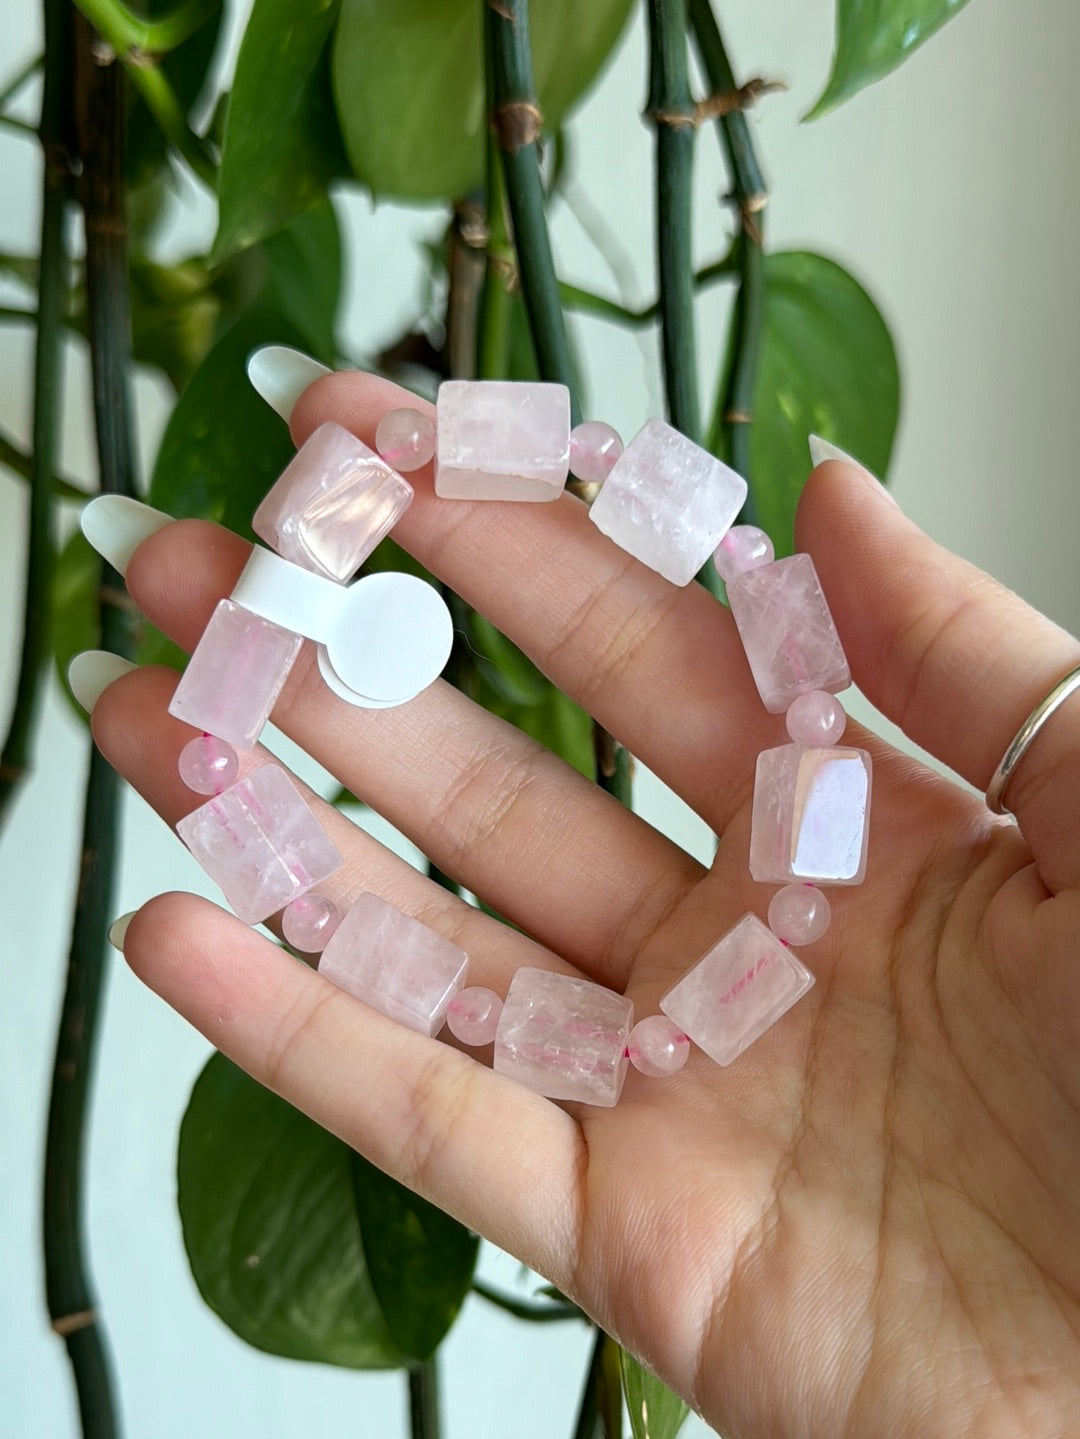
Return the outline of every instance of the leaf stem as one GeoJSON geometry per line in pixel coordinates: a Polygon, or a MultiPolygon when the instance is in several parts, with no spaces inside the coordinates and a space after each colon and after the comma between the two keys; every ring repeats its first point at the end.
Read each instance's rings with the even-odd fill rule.
{"type": "MultiPolygon", "coordinates": [[[[559,281],[559,291],[564,308],[591,314],[630,327],[643,327],[654,323],[661,315],[659,300],[643,308],[633,310],[619,302],[565,282],[559,281]]],[[[695,291],[707,288],[718,280],[736,278],[738,274],[736,251],[734,247],[728,254],[695,272],[692,285],[695,291]]]]}
{"type": "Polygon", "coordinates": [[[596,1328],[593,1346],[574,1432],[573,1439],[621,1439],[622,1427],[622,1397],[618,1345],[603,1330],[596,1328]]]}
{"type": "MultiPolygon", "coordinates": [[[[34,468],[33,456],[23,451],[0,429],[0,464],[6,467],[26,481],[31,481],[34,468]]],[[[86,491],[68,480],[54,476],[53,485],[54,497],[84,501],[88,498],[86,491]]]]}
{"type": "Polygon", "coordinates": [[[221,8],[221,0],[184,0],[168,15],[151,20],[136,14],[119,0],[76,0],[77,6],[95,28],[108,42],[123,63],[145,63],[146,57],[159,57],[172,51],[185,41],[221,8]]]}
{"type": "Polygon", "coordinates": [[[668,413],[672,424],[695,442],[701,438],[694,324],[691,217],[692,213],[692,172],[696,116],[690,89],[686,37],[686,0],[648,0],[650,82],[647,110],[656,132],[656,233],[663,362],[668,413]]]}
{"type": "Polygon", "coordinates": [[[410,1413],[410,1439],[439,1439],[440,1429],[438,1376],[436,1358],[432,1358],[410,1366],[407,1372],[410,1413]]]}
{"type": "Polygon", "coordinates": [[[518,1299],[487,1285],[482,1281],[474,1278],[472,1285],[473,1291],[488,1302],[518,1318],[537,1323],[557,1322],[575,1319],[584,1320],[586,1315],[574,1304],[553,1302],[540,1304],[518,1299]]]}
{"type": "Polygon", "coordinates": [[[43,66],[43,56],[38,54],[25,64],[0,90],[0,109],[5,108],[24,86],[43,66]]]}

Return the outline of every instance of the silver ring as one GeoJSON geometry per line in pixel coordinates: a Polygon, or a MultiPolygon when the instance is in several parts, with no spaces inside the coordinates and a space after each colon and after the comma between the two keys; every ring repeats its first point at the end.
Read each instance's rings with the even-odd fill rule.
{"type": "Polygon", "coordinates": [[[1014,771],[1047,720],[1072,693],[1080,688],[1080,665],[1063,677],[1047,694],[1032,711],[1020,728],[1006,750],[989,783],[986,792],[986,802],[991,811],[998,814],[1011,813],[1004,802],[1004,793],[1014,771]]]}

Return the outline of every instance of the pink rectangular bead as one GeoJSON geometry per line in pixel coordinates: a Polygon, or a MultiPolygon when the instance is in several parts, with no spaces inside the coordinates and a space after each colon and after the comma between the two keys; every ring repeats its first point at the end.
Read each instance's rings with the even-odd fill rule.
{"type": "Polygon", "coordinates": [[[849,666],[810,555],[796,554],[739,574],[727,584],[728,601],[765,709],[772,713],[783,713],[798,695],[815,689],[836,693],[851,685],[849,666]]]}
{"type": "Polygon", "coordinates": [[[180,679],[169,706],[169,713],[190,725],[245,750],[254,746],[302,645],[301,638],[252,613],[229,599],[222,599],[217,606],[180,679]]]}
{"type": "Polygon", "coordinates": [[[659,1002],[659,1008],[719,1065],[728,1065],[778,1020],[814,983],[813,976],[755,915],[747,914],[731,928],[659,1002]]]}
{"type": "Polygon", "coordinates": [[[414,1030],[434,1036],[442,1026],[451,1000],[463,985],[468,961],[466,953],[425,925],[370,893],[358,895],[319,958],[318,970],[326,979],[381,1013],[414,1030]]]}
{"type": "Polygon", "coordinates": [[[258,924],[335,872],[342,858],[287,774],[277,765],[265,764],[179,821],[176,830],[193,855],[220,888],[238,917],[250,924],[258,924]]]}
{"type": "Polygon", "coordinates": [[[869,753],[849,747],[806,748],[796,745],[786,745],[760,752],[757,760],[751,827],[749,867],[754,880],[784,884],[795,881],[849,886],[862,882],[866,871],[872,771],[869,753]]]}
{"type": "Polygon", "coordinates": [[[259,505],[252,522],[255,532],[284,559],[337,582],[347,582],[406,510],[414,497],[413,488],[374,451],[341,426],[331,422],[316,428],[259,505]]]}
{"type": "Polygon", "coordinates": [[[655,419],[646,423],[617,460],[589,512],[592,522],[619,546],[678,586],[687,585],[698,573],[738,515],[748,492],[742,477],[665,422],[655,419]]]}
{"type": "Polygon", "coordinates": [[[558,384],[535,382],[482,381],[444,381],[437,395],[435,478],[435,492],[443,498],[521,501],[554,501],[561,493],[569,471],[570,407],[568,389],[558,384]]]}
{"type": "Polygon", "coordinates": [[[549,1098],[582,1102],[599,1107],[616,1105],[626,1075],[628,1038],[633,1022],[633,1006],[628,999],[602,986],[562,974],[524,967],[514,974],[501,1014],[495,1041],[494,1070],[549,1098]]]}

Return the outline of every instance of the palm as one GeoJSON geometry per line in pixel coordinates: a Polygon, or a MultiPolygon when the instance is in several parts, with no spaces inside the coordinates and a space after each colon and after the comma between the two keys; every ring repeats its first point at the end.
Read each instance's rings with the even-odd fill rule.
{"type": "MultiPolygon", "coordinates": [[[[1080,778],[1065,729],[1043,743],[1043,778],[1023,793],[1037,868],[1018,830],[992,821],[977,801],[876,742],[871,874],[865,886],[836,893],[833,927],[806,955],[819,985],[730,1069],[697,1056],[678,1078],[657,1082],[632,1073],[618,1107],[568,1114],[454,1052],[382,1020],[289,961],[226,915],[187,897],[166,897],[141,911],[125,947],[133,966],[229,1054],[388,1169],[545,1273],[732,1435],[991,1431],[979,1407],[1032,1435],[1064,1422],[1079,1330],[1080,1145],[1074,1138],[1077,1077],[1070,1062],[1078,992],[1069,964],[1079,878],[1065,820],[1080,778]],[[379,1081],[377,1103],[358,1113],[351,1068],[359,1059],[379,1081]]],[[[677,592],[600,541],[575,501],[542,507],[444,505],[427,498],[399,526],[401,541],[501,627],[690,802],[723,838],[710,873],[580,778],[441,684],[399,711],[351,712],[319,686],[310,666],[292,680],[274,717],[355,792],[410,834],[435,861],[535,938],[525,938],[449,898],[332,811],[323,816],[346,856],[340,898],[368,887],[450,935],[470,953],[474,981],[502,989],[521,963],[566,967],[627,992],[640,1014],[740,915],[766,902],[745,868],[754,758],[783,731],[758,705],[726,615],[702,590],[677,592]],[[534,563],[537,550],[563,557],[551,575],[534,563]]],[[[860,683],[920,741],[977,779],[1009,737],[971,738],[964,711],[974,680],[937,635],[956,630],[960,655],[979,616],[952,593],[937,620],[908,584],[881,585],[889,550],[931,545],[838,465],[811,513],[811,544],[828,589],[831,570],[848,584],[830,597],[860,683]],[[842,550],[848,532],[870,517],[866,554],[853,565],[842,550]]],[[[133,595],[150,616],[190,648],[245,559],[241,542],[201,526],[172,526],[145,543],[128,572],[133,595]]],[[[165,717],[170,679],[152,670],[115,685],[94,714],[103,749],[169,819],[191,804],[162,756],[183,744],[184,728],[165,717]]],[[[397,394],[379,381],[341,375],[308,391],[293,422],[304,433],[331,416],[366,436],[397,394]]],[[[1010,610],[1020,669],[1058,673],[1076,656],[1075,642],[1010,610]]]]}

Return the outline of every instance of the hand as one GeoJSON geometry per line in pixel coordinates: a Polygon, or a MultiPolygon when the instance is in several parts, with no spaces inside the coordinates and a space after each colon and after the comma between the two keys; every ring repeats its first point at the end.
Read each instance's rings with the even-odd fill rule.
{"type": "MultiPolygon", "coordinates": [[[[833,927],[803,955],[819,980],[809,995],[728,1070],[695,1053],[680,1076],[656,1081],[631,1072],[615,1109],[568,1111],[492,1073],[470,1055],[402,1028],[340,992],[225,912],[188,894],[162,895],[132,919],[123,946],[134,970],[232,1059],[388,1171],[543,1273],[730,1436],[1064,1434],[1080,1409],[1080,838],[1080,701],[1074,698],[1050,721],[1018,768],[1007,795],[1020,826],[991,817],[982,800],[851,725],[847,738],[874,753],[870,870],[862,887],[831,891],[833,927]]],[[[640,1016],[746,910],[764,916],[770,890],[751,881],[746,862],[755,756],[785,738],[781,719],[764,714],[727,612],[699,587],[677,590],[602,539],[573,497],[542,506],[436,501],[424,477],[394,537],[487,616],[702,815],[722,839],[710,872],[535,744],[439,682],[400,710],[358,711],[332,697],[305,653],[276,708],[274,721],[450,874],[533,937],[528,939],[456,900],[326,806],[316,806],[346,861],[323,889],[341,902],[368,888],[458,942],[471,956],[470,981],[502,991],[522,963],[569,970],[628,993],[640,1016]]],[[[858,684],[916,741],[981,789],[1022,718],[1080,655],[1080,644],[923,535],[856,467],[829,461],[811,476],[799,514],[799,544],[814,556],[858,684]]],[[[190,650],[245,561],[246,544],[214,526],[189,520],[168,526],[139,546],[127,572],[132,595],[148,617],[190,650]]],[[[190,731],[165,713],[174,677],[151,667],[113,683],[94,708],[94,735],[107,756],[171,823],[192,807],[175,762],[190,731]]],[[[311,386],[292,415],[295,440],[332,418],[371,442],[378,416],[403,402],[395,387],[366,375],[334,375],[311,386]]]]}

